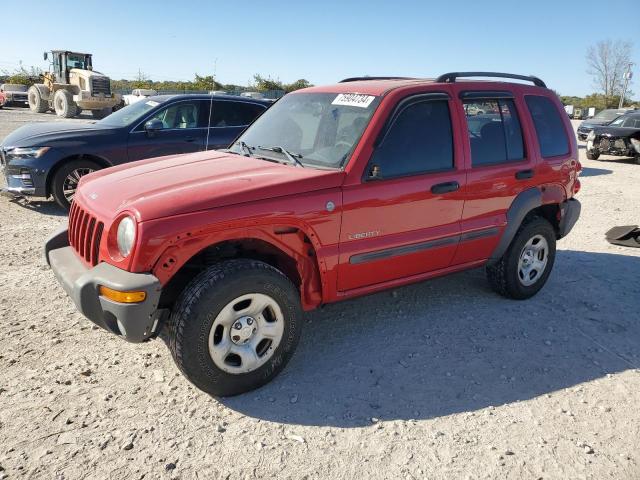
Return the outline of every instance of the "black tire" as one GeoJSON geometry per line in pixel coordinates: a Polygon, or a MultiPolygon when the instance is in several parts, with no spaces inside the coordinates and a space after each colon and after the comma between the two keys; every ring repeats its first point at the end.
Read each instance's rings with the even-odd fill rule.
{"type": "Polygon", "coordinates": [[[163,331],[163,336],[179,369],[196,387],[214,396],[233,396],[258,388],[272,380],[285,366],[293,354],[300,338],[302,326],[302,314],[298,291],[287,277],[280,271],[263,262],[249,259],[237,259],[222,262],[206,269],[192,280],[178,298],[168,322],[163,331]],[[217,366],[209,352],[209,338],[214,324],[222,309],[248,293],[267,295],[276,302],[282,313],[284,328],[281,339],[264,364],[249,372],[230,373],[217,366]]]}
{"type": "Polygon", "coordinates": [[[553,267],[556,251],[556,232],[549,222],[543,218],[535,216],[526,219],[520,227],[506,252],[497,262],[486,267],[487,278],[492,289],[501,295],[509,298],[521,300],[530,298],[538,292],[545,284],[553,267]],[[519,263],[524,252],[525,245],[536,236],[542,236],[547,243],[547,257],[546,264],[542,272],[538,272],[533,284],[525,285],[519,274],[519,263]]]}
{"type": "Polygon", "coordinates": [[[112,113],[112,109],[110,108],[105,108],[103,109],[95,110],[91,110],[91,115],[92,113],[93,118],[100,119],[102,119],[112,113]]]}
{"type": "Polygon", "coordinates": [[[54,109],[57,116],[64,118],[71,118],[76,116],[78,112],[76,103],[74,103],[72,94],[66,90],[57,90],[54,95],[54,109]]]}
{"type": "Polygon", "coordinates": [[[37,113],[45,113],[49,108],[48,102],[43,99],[40,90],[35,86],[31,86],[28,91],[28,98],[29,108],[33,111],[37,113]]]}
{"type": "Polygon", "coordinates": [[[591,151],[587,150],[586,153],[586,155],[587,159],[592,160],[598,160],[600,153],[598,152],[591,151]]]}
{"type": "Polygon", "coordinates": [[[88,160],[74,160],[65,163],[56,171],[52,179],[51,186],[51,193],[55,201],[63,208],[69,210],[71,201],[65,193],[65,182],[68,176],[72,175],[75,171],[78,175],[79,178],[90,171],[95,171],[103,168],[98,164],[88,160]]]}

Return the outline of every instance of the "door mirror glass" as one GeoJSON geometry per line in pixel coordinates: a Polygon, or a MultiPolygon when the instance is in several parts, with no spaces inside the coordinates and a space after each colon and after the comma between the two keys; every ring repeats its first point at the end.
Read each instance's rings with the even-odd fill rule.
{"type": "Polygon", "coordinates": [[[158,119],[153,119],[146,122],[144,127],[146,132],[148,136],[153,136],[158,131],[163,129],[164,125],[162,121],[158,119]]]}

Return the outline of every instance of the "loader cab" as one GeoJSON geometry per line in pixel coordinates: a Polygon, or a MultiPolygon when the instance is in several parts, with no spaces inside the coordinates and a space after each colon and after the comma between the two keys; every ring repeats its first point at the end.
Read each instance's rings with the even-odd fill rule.
{"type": "MultiPolygon", "coordinates": [[[[92,70],[92,55],[88,54],[66,51],[51,51],[51,60],[53,67],[54,78],[56,83],[61,83],[66,84],[70,83],[69,75],[69,71],[74,68],[85,70],[92,70]]],[[[49,59],[49,54],[45,51],[44,56],[45,61],[49,59]]]]}

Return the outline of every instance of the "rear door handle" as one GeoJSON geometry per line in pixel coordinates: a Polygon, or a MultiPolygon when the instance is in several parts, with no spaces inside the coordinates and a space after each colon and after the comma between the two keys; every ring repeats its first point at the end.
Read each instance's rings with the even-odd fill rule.
{"type": "Polygon", "coordinates": [[[190,137],[186,137],[185,140],[187,142],[192,142],[196,140],[196,138],[194,137],[188,136],[190,137]]]}
{"type": "Polygon", "coordinates": [[[458,190],[460,186],[457,181],[450,181],[452,182],[447,182],[436,184],[431,187],[431,192],[435,194],[441,194],[446,193],[453,192],[458,190]]]}
{"type": "Polygon", "coordinates": [[[519,180],[528,179],[533,178],[534,174],[534,173],[533,169],[526,169],[528,170],[523,170],[519,171],[515,174],[515,178],[519,180]]]}

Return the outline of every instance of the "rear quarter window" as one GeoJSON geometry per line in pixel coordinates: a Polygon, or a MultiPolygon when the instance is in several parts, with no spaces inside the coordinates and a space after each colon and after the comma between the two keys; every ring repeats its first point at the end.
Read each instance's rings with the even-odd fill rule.
{"type": "Polygon", "coordinates": [[[563,121],[558,110],[555,105],[549,98],[542,96],[530,95],[526,95],[525,100],[533,120],[540,149],[541,156],[545,158],[565,155],[569,153],[569,142],[563,121]]]}

